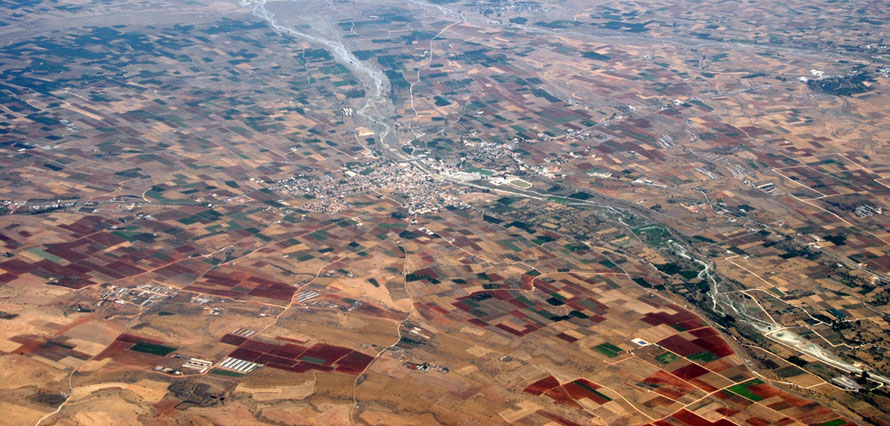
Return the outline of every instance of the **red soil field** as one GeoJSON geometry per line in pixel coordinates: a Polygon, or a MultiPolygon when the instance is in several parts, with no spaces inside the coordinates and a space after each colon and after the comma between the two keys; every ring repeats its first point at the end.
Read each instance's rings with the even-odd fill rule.
{"type": "Polygon", "coordinates": [[[535,395],[540,395],[549,390],[560,385],[557,379],[552,376],[548,376],[531,384],[524,389],[523,392],[528,393],[535,395]]]}
{"type": "Polygon", "coordinates": [[[299,345],[287,343],[289,344],[282,345],[275,348],[269,352],[270,354],[290,359],[295,359],[299,357],[307,348],[299,345]]]}
{"type": "Polygon", "coordinates": [[[126,350],[133,345],[127,342],[114,341],[104,350],[93,358],[96,360],[102,360],[106,358],[113,357],[118,354],[126,350]]]}
{"type": "Polygon", "coordinates": [[[693,363],[686,366],[680,368],[671,372],[676,376],[685,380],[693,379],[708,373],[709,371],[697,364],[693,363]]]}
{"type": "Polygon", "coordinates": [[[582,378],[580,378],[572,382],[568,382],[562,386],[573,399],[577,399],[586,398],[599,404],[604,404],[608,402],[608,400],[588,389],[600,389],[601,386],[582,378]]]}
{"type": "Polygon", "coordinates": [[[229,354],[230,358],[231,357],[253,362],[257,360],[260,356],[264,355],[262,353],[243,348],[238,348],[229,354]]]}
{"type": "Polygon", "coordinates": [[[288,358],[280,357],[268,354],[263,354],[253,362],[266,365],[272,364],[285,365],[290,365],[294,364],[294,360],[288,358]]]}
{"type": "Polygon", "coordinates": [[[707,392],[713,392],[717,390],[717,388],[701,380],[697,379],[690,379],[689,382],[690,383],[707,392]]]}
{"type": "Polygon", "coordinates": [[[331,365],[335,361],[341,358],[352,350],[347,348],[330,345],[323,343],[317,343],[304,352],[301,356],[301,359],[305,359],[306,357],[310,357],[323,360],[325,365],[331,365]]]}
{"type": "MultiPolygon", "coordinates": [[[[231,357],[259,363],[271,368],[300,373],[315,370],[326,372],[337,371],[346,374],[357,375],[362,373],[374,359],[369,355],[346,348],[322,343],[318,343],[309,348],[292,343],[278,344],[242,338],[227,333],[221,340],[234,343],[238,341],[242,345],[230,353],[231,357]],[[301,357],[321,360],[322,365],[311,361],[299,361],[301,357]]],[[[293,339],[278,338],[277,340],[287,341],[293,339]]]]}
{"type": "Polygon", "coordinates": [[[698,389],[687,382],[662,370],[660,370],[643,381],[646,383],[661,385],[654,391],[671,399],[676,400],[689,393],[693,392],[698,389]]]}
{"type": "Polygon", "coordinates": [[[712,422],[693,413],[685,409],[682,409],[671,417],[691,426],[708,426],[712,425],[727,426],[734,426],[734,423],[724,419],[721,419],[716,422],[712,422]]]}
{"type": "Polygon", "coordinates": [[[362,373],[373,360],[374,358],[368,355],[358,352],[353,351],[338,361],[337,362],[337,367],[334,371],[342,372],[348,374],[357,375],[362,373]]]}
{"type": "Polygon", "coordinates": [[[560,333],[555,336],[570,343],[572,343],[578,340],[578,339],[568,335],[564,333],[560,333]]]}
{"type": "Polygon", "coordinates": [[[259,352],[270,352],[274,350],[279,347],[278,345],[264,342],[256,340],[248,340],[241,345],[242,348],[248,349],[259,352]]]}
{"type": "Polygon", "coordinates": [[[678,334],[663,339],[657,343],[661,346],[666,348],[684,357],[700,352],[706,349],[692,342],[685,339],[678,334]]]}
{"type": "Polygon", "coordinates": [[[240,345],[248,339],[244,337],[231,334],[225,334],[220,340],[220,342],[236,346],[240,345]]]}

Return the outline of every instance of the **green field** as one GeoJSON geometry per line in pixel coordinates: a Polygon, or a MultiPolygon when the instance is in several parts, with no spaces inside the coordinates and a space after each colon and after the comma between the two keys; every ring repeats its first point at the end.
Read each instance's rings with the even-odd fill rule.
{"type": "Polygon", "coordinates": [[[243,374],[231,371],[219,369],[214,369],[209,372],[213,374],[224,376],[237,377],[242,377],[245,375],[243,374]]]}
{"type": "Polygon", "coordinates": [[[687,356],[688,360],[697,361],[709,362],[715,360],[719,358],[718,356],[706,350],[687,356]]]}
{"type": "Polygon", "coordinates": [[[667,352],[665,353],[660,355],[656,357],[656,361],[657,360],[665,364],[669,364],[674,361],[681,358],[679,356],[671,352],[667,352]]]}
{"type": "Polygon", "coordinates": [[[505,239],[498,242],[502,245],[502,246],[506,248],[515,252],[520,252],[523,250],[518,247],[509,239],[505,239]]]}
{"type": "Polygon", "coordinates": [[[570,200],[566,198],[554,196],[549,196],[547,201],[554,202],[561,204],[566,204],[571,201],[572,200],[570,200]]]}
{"type": "Polygon", "coordinates": [[[660,246],[665,244],[668,240],[672,239],[671,234],[662,226],[655,224],[645,226],[633,229],[634,234],[638,235],[649,243],[655,246],[660,246]]]}
{"type": "Polygon", "coordinates": [[[492,171],[476,167],[468,167],[463,170],[469,173],[478,173],[485,176],[491,176],[495,173],[492,171]]]}
{"type": "Polygon", "coordinates": [[[172,352],[176,350],[176,348],[159,345],[144,342],[140,342],[130,348],[130,350],[161,356],[165,356],[172,352]]]}
{"type": "Polygon", "coordinates": [[[787,366],[776,370],[776,374],[781,378],[785,379],[783,378],[793,377],[804,373],[804,371],[797,367],[793,366],[787,366]]]}
{"type": "Polygon", "coordinates": [[[300,358],[301,361],[304,361],[320,365],[325,365],[325,360],[313,357],[307,356],[305,356],[300,358]]]}
{"type": "Polygon", "coordinates": [[[748,388],[751,386],[758,385],[764,383],[758,379],[754,379],[747,382],[735,385],[727,389],[729,391],[733,393],[741,396],[753,401],[759,401],[763,399],[752,392],[748,388]]]}
{"type": "Polygon", "coordinates": [[[683,326],[676,324],[671,324],[670,326],[678,331],[682,332],[686,331],[686,327],[685,329],[683,326]]]}
{"type": "Polygon", "coordinates": [[[624,351],[618,347],[609,343],[604,343],[599,345],[598,345],[593,348],[594,349],[610,358],[614,358],[624,351]]]}
{"type": "Polygon", "coordinates": [[[579,380],[577,380],[573,382],[573,383],[598,396],[602,398],[607,401],[611,401],[611,398],[599,392],[595,389],[586,385],[585,383],[579,380]]]}
{"type": "Polygon", "coordinates": [[[163,196],[159,191],[153,190],[149,190],[144,193],[144,194],[146,198],[149,198],[164,201],[174,201],[163,196]]]}
{"type": "Polygon", "coordinates": [[[533,185],[532,184],[521,179],[515,179],[508,182],[511,185],[520,189],[527,189],[532,187],[533,185]]]}
{"type": "Polygon", "coordinates": [[[328,239],[328,238],[324,232],[320,231],[316,231],[308,235],[310,236],[310,237],[319,241],[324,241],[328,239]]]}
{"type": "Polygon", "coordinates": [[[64,262],[63,259],[35,247],[27,250],[27,251],[51,262],[56,263],[60,263],[64,262]]]}

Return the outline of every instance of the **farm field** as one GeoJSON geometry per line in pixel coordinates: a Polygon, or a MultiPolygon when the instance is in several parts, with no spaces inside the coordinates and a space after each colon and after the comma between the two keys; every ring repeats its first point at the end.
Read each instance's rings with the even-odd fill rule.
{"type": "Polygon", "coordinates": [[[7,424],[414,424],[817,425],[890,424],[890,159],[888,105],[890,3],[874,1],[814,2],[644,0],[635,2],[439,0],[333,1],[308,0],[134,1],[18,0],[4,3],[0,19],[0,409],[7,424]]]}

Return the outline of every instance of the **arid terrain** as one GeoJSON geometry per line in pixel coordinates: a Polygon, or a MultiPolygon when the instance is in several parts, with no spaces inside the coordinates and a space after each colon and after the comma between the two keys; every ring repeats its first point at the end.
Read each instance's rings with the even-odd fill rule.
{"type": "Polygon", "coordinates": [[[4,424],[329,424],[890,425],[890,40],[890,2],[643,0],[638,2],[469,0],[207,0],[171,1],[0,0],[0,409],[4,424]]]}

